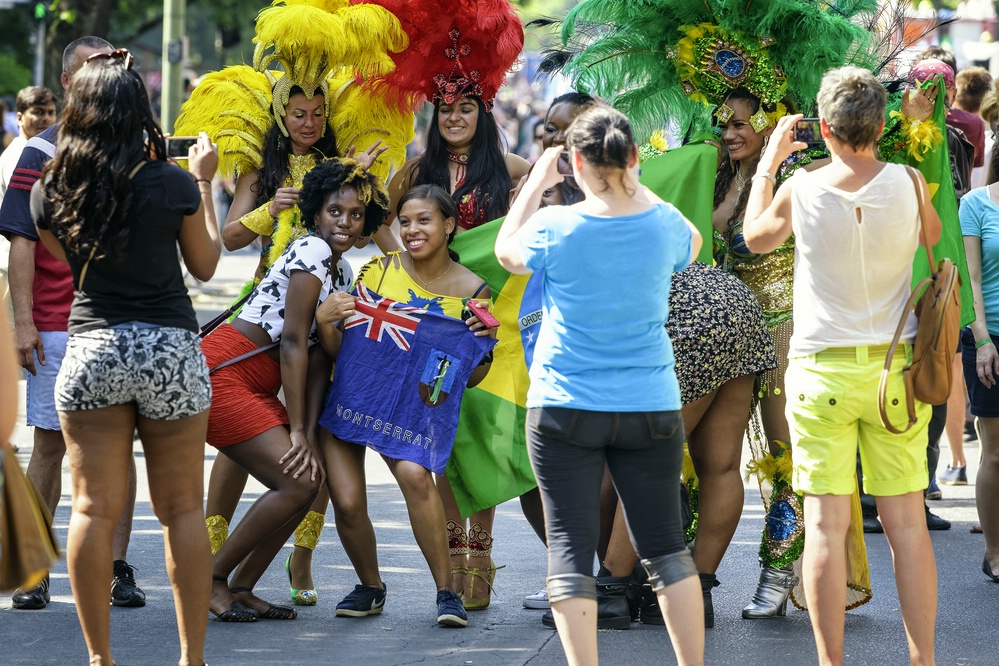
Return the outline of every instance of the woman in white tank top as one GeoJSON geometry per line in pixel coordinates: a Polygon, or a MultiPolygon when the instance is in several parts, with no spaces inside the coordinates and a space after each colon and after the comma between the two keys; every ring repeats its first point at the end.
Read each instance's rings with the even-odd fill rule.
{"type": "MultiPolygon", "coordinates": [[[[795,455],[792,485],[805,496],[806,535],[803,576],[820,665],[843,663],[844,606],[846,566],[845,535],[850,523],[850,495],[856,488],[855,463],[858,447],[863,461],[866,490],[877,497],[879,512],[892,550],[904,624],[913,664],[932,664],[936,597],[935,561],[925,522],[922,492],[926,485],[925,446],[929,407],[920,403],[918,425],[903,435],[891,435],[880,423],[876,399],[881,367],[909,293],[913,258],[920,240],[916,187],[903,166],[881,163],[875,145],[883,127],[886,96],[882,85],[866,70],[848,66],[826,73],[818,97],[821,132],[832,158],[828,166],[792,177],[775,195],[773,187],[775,169],[787,155],[805,145],[794,140],[793,129],[800,115],[780,119],[754,177],[743,226],[746,244],[754,252],[769,252],[793,233],[796,239],[793,298],[795,321],[785,382],[788,396],[787,413],[795,455]]],[[[929,205],[922,223],[930,243],[938,241],[942,224],[929,205]]],[[[897,358],[889,384],[889,402],[902,391],[901,369],[906,359],[897,358]]],[[[915,171],[920,197],[930,200],[925,180],[915,171]]],[[[902,337],[910,343],[915,333],[914,317],[902,337]]],[[[902,399],[893,408],[905,410],[902,399]]]]}

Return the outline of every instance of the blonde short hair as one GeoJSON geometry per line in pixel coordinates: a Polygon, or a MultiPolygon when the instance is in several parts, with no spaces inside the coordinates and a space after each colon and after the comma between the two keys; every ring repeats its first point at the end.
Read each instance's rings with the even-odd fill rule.
{"type": "Polygon", "coordinates": [[[833,137],[855,149],[862,148],[874,144],[878,139],[886,107],[887,95],[883,86],[868,70],[852,66],[844,66],[827,72],[823,77],[817,99],[819,116],[826,121],[833,137]]]}

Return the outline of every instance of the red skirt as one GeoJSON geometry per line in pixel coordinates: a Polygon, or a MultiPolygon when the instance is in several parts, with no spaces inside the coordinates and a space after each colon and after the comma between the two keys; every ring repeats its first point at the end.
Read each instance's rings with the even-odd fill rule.
{"type": "MultiPolygon", "coordinates": [[[[212,397],[206,442],[218,448],[244,442],[274,427],[290,424],[287,411],[276,395],[281,383],[280,365],[264,351],[227,366],[211,374],[212,397]]],[[[229,324],[223,324],[203,339],[201,346],[210,371],[225,362],[253,350],[257,346],[229,324]]]]}

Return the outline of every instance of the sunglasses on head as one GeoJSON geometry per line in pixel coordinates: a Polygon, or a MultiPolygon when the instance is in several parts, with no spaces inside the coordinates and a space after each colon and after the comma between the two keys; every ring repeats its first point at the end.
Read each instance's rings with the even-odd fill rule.
{"type": "Polygon", "coordinates": [[[131,69],[134,62],[134,58],[127,49],[121,48],[115,50],[110,53],[96,53],[88,57],[84,64],[87,64],[93,61],[107,60],[111,61],[115,60],[119,60],[125,65],[127,69],[131,69]]]}

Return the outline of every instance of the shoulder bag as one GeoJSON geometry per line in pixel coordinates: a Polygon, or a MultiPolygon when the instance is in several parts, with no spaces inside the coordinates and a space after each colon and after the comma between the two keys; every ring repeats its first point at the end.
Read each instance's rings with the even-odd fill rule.
{"type": "Polygon", "coordinates": [[[917,422],[914,399],[932,405],[944,404],[949,396],[952,383],[952,361],[958,347],[961,313],[959,290],[960,283],[957,266],[947,257],[936,263],[923,224],[926,205],[914,170],[906,165],[906,170],[915,187],[919,204],[920,232],[930,266],[931,275],[918,283],[907,302],[886,357],[879,384],[878,403],[881,421],[888,431],[895,434],[903,434],[917,422]],[[903,369],[908,425],[902,430],[896,428],[889,420],[886,409],[887,388],[893,357],[913,306],[918,323],[913,349],[913,361],[903,369]]]}

